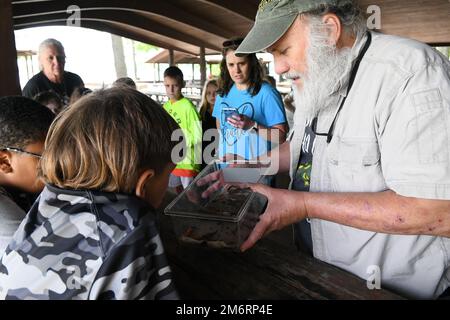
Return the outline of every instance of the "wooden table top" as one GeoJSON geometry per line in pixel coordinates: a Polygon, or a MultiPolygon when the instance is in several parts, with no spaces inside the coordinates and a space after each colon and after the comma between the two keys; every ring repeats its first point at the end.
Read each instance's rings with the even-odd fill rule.
{"type": "Polygon", "coordinates": [[[259,241],[256,246],[244,253],[235,252],[222,249],[215,249],[204,246],[182,244],[177,241],[173,232],[171,219],[167,216],[162,216],[160,221],[161,235],[174,276],[174,281],[182,299],[193,300],[225,299],[230,300],[262,300],[323,299],[403,299],[402,297],[383,289],[379,290],[368,290],[366,281],[336,267],[327,264],[297,250],[293,244],[283,243],[275,233],[259,241]]]}

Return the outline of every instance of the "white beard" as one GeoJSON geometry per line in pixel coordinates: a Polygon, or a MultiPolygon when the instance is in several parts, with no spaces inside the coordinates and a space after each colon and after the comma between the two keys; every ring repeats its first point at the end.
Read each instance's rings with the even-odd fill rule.
{"type": "MultiPolygon", "coordinates": [[[[309,46],[306,53],[307,69],[307,74],[299,74],[303,85],[301,89],[293,86],[296,110],[301,109],[306,113],[308,124],[314,118],[323,110],[329,107],[329,99],[332,92],[336,85],[344,74],[349,71],[351,64],[351,48],[346,48],[337,50],[335,46],[327,43],[328,38],[322,26],[315,26],[312,21],[309,42],[309,46]]],[[[287,75],[288,78],[293,75],[287,75]]]]}

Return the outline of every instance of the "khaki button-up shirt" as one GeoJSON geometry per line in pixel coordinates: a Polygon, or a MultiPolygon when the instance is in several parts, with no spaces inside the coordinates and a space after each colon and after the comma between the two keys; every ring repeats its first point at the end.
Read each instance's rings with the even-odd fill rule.
{"type": "MultiPolygon", "coordinates": [[[[450,200],[450,64],[447,58],[422,43],[398,37],[372,33],[372,43],[362,61],[353,86],[337,119],[332,140],[328,145],[325,137],[317,135],[311,175],[311,192],[380,192],[389,189],[402,196],[429,199],[450,200]]],[[[392,235],[362,230],[322,220],[312,219],[311,224],[314,254],[316,258],[337,266],[365,279],[371,277],[374,266],[380,268],[381,285],[413,298],[433,298],[439,296],[450,284],[450,239],[441,237],[392,235]]],[[[317,132],[328,132],[341,100],[347,91],[348,73],[334,89],[329,101],[330,107],[318,115],[317,132]]],[[[294,130],[290,137],[291,153],[291,179],[297,169],[306,120],[299,101],[295,116],[294,130]]],[[[352,54],[355,59],[366,40],[366,36],[356,42],[352,54]]]]}

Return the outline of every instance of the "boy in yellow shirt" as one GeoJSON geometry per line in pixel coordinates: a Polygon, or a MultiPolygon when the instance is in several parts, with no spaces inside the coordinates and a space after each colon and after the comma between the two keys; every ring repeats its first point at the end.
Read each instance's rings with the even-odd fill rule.
{"type": "Polygon", "coordinates": [[[194,104],[188,99],[183,96],[181,91],[185,84],[182,71],[178,67],[172,66],[165,70],[164,75],[164,83],[167,95],[169,99],[163,106],[166,111],[171,115],[178,124],[183,132],[186,144],[184,159],[179,162],[171,175],[169,182],[169,187],[174,188],[179,192],[191,183],[200,170],[202,161],[201,156],[202,130],[200,118],[194,104]],[[198,154],[198,149],[201,152],[198,154]]]}

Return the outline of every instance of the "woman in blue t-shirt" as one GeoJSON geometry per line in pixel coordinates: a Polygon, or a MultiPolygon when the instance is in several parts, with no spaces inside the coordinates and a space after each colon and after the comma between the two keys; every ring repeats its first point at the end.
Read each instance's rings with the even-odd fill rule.
{"type": "Polygon", "coordinates": [[[221,136],[219,147],[219,156],[222,157],[228,154],[233,154],[248,160],[253,159],[268,152],[273,147],[284,142],[286,138],[287,122],[282,100],[280,94],[269,84],[264,81],[264,71],[255,54],[236,56],[235,51],[243,39],[234,39],[223,42],[223,58],[221,64],[221,71],[219,82],[218,96],[215,103],[213,114],[216,120],[221,136]]]}

